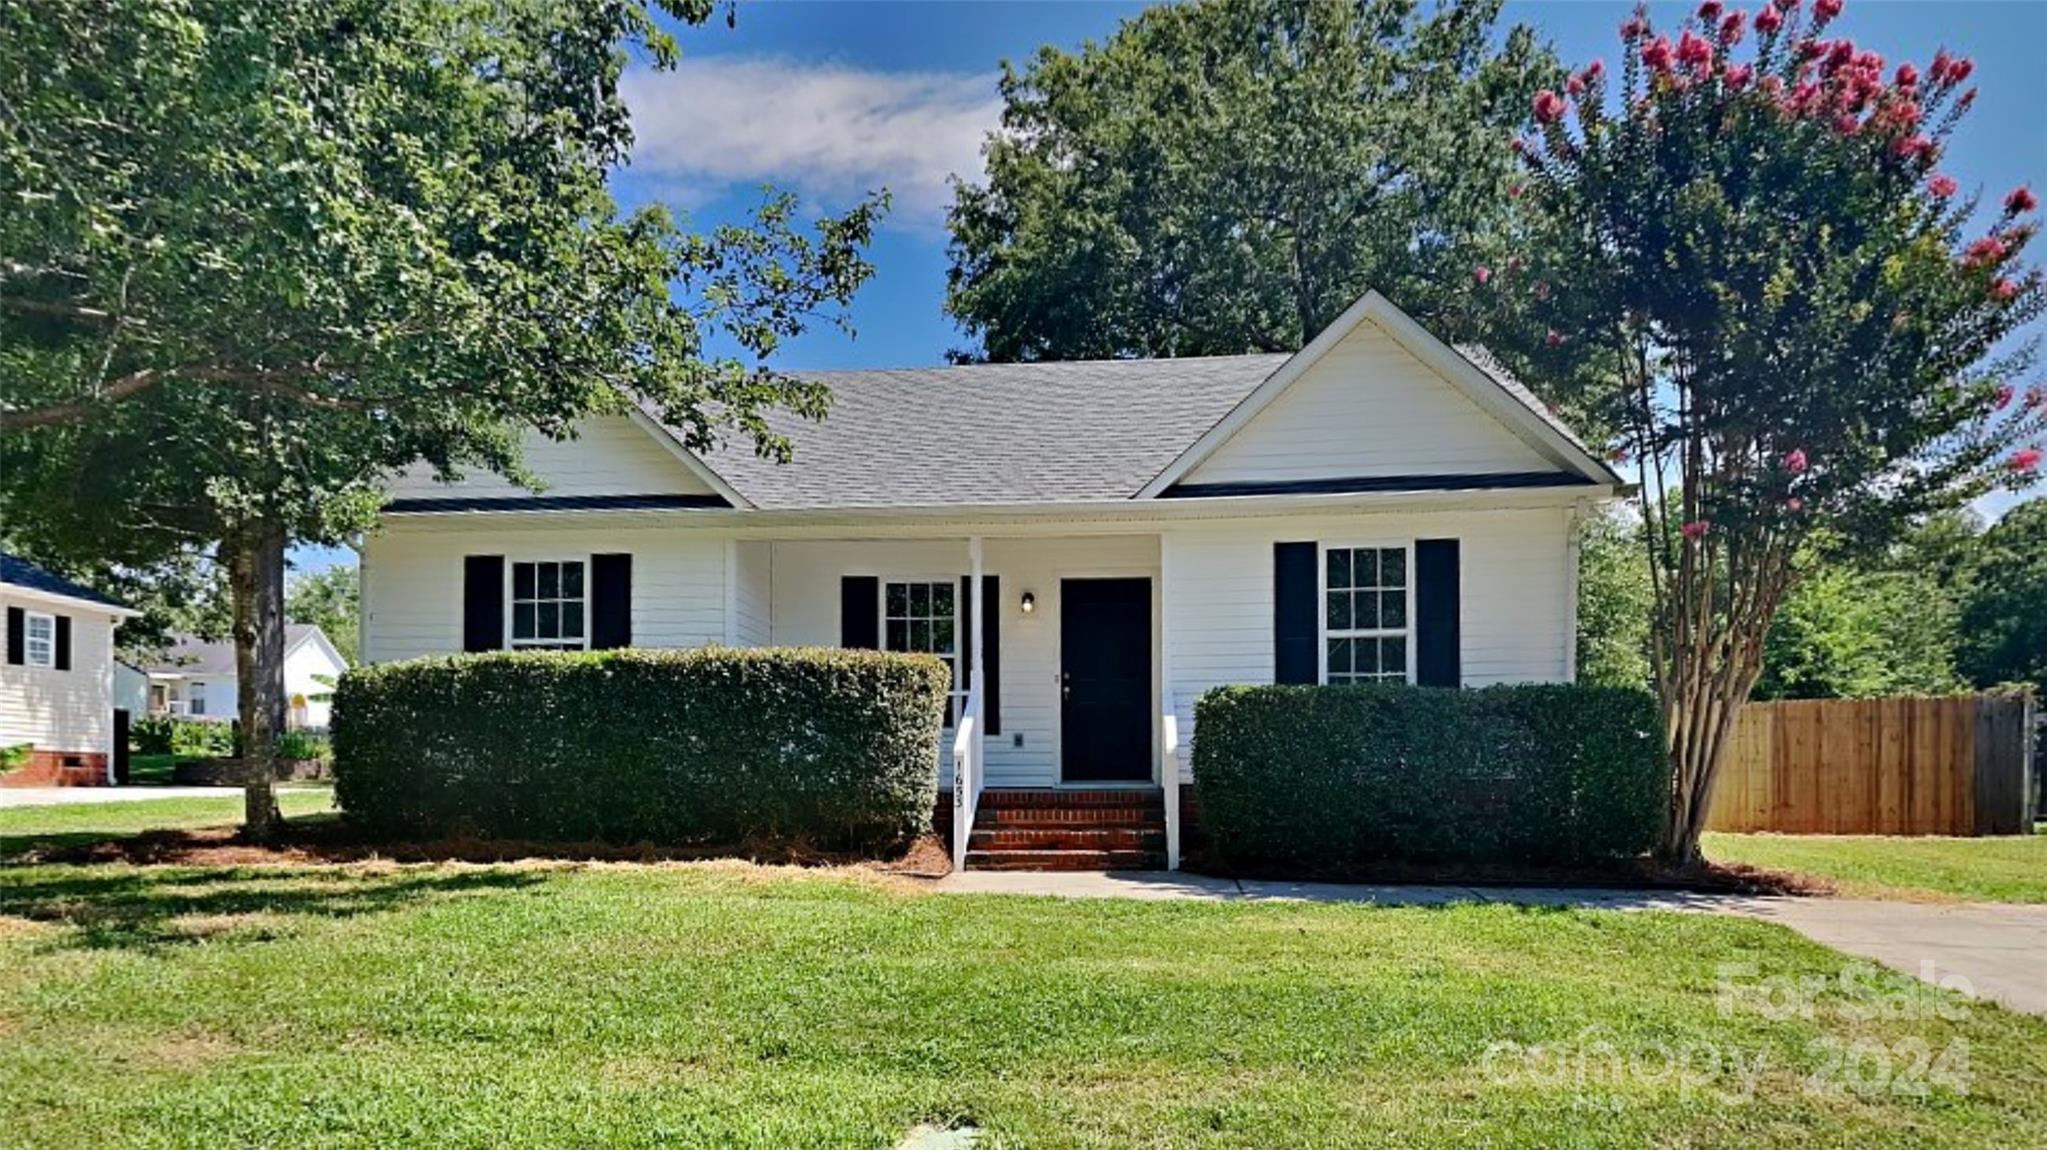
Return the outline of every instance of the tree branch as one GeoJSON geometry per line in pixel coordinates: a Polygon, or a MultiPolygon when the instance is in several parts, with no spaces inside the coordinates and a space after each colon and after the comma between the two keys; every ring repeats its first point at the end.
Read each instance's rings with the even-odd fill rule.
{"type": "Polygon", "coordinates": [[[165,370],[142,369],[115,379],[89,397],[22,410],[0,410],[0,432],[79,422],[109,405],[127,399],[171,380],[241,384],[256,390],[279,394],[306,405],[332,410],[362,410],[369,406],[365,402],[322,395],[297,384],[297,380],[333,374],[335,369],[310,366],[278,369],[252,369],[202,365],[195,365],[165,370]]]}

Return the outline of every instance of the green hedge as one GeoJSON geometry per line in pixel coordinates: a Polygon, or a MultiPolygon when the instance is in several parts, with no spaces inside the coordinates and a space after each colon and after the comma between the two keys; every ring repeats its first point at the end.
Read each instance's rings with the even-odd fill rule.
{"type": "Polygon", "coordinates": [[[129,742],[134,753],[150,755],[173,754],[190,757],[233,757],[238,754],[236,725],[230,720],[192,719],[160,714],[151,714],[136,718],[131,726],[129,742]]]}
{"type": "Polygon", "coordinates": [[[825,649],[709,650],[494,654],[425,659],[348,671],[337,686],[331,730],[337,803],[374,833],[415,838],[464,833],[500,838],[764,847],[799,844],[837,850],[881,851],[898,846],[929,826],[937,791],[937,754],[948,682],[944,665],[932,658],[825,649]]]}
{"type": "Polygon", "coordinates": [[[1386,861],[1581,863],[1636,855],[1653,845],[1669,789],[1657,705],[1644,690],[1554,684],[1446,690],[1397,685],[1224,687],[1199,699],[1193,754],[1195,785],[1203,828],[1218,860],[1239,867],[1337,876],[1386,861]]]}

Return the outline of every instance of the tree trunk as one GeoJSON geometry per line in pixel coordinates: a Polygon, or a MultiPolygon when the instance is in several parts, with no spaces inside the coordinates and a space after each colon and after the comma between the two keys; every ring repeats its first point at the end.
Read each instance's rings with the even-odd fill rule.
{"type": "Polygon", "coordinates": [[[283,728],[286,705],[283,682],[285,533],[280,525],[260,521],[235,531],[223,544],[231,591],[242,745],[241,756],[245,794],[245,836],[258,842],[273,839],[281,822],[274,791],[277,739],[283,728]]]}

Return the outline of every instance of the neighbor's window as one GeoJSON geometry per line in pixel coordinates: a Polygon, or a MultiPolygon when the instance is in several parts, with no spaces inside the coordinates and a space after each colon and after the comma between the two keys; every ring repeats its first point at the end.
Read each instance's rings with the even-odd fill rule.
{"type": "Polygon", "coordinates": [[[1409,561],[1405,547],[1332,547],[1325,550],[1324,632],[1325,636],[1325,683],[1338,684],[1381,680],[1404,681],[1409,677],[1409,561]]]}
{"type": "Polygon", "coordinates": [[[889,582],[884,584],[882,609],[884,649],[895,652],[926,653],[940,657],[953,674],[946,725],[952,726],[954,716],[962,712],[966,692],[961,688],[958,661],[957,586],[949,580],[889,582]]]}
{"type": "Polygon", "coordinates": [[[510,645],[513,649],[536,650],[581,650],[587,646],[586,627],[585,564],[581,560],[513,562],[512,579],[510,645]]]}
{"type": "Polygon", "coordinates": [[[26,665],[48,668],[55,665],[55,619],[53,615],[37,613],[25,613],[25,637],[26,665]]]}
{"type": "Polygon", "coordinates": [[[188,714],[195,716],[202,716],[206,714],[206,684],[202,682],[193,682],[188,685],[186,690],[188,714]]]}

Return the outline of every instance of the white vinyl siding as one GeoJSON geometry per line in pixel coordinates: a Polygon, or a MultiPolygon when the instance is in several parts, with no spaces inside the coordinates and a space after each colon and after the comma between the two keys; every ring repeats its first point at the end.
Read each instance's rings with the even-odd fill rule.
{"type": "Polygon", "coordinates": [[[0,590],[0,611],[8,606],[21,607],[27,616],[63,614],[70,617],[70,669],[60,671],[51,666],[14,665],[0,661],[0,747],[29,744],[41,750],[97,754],[110,752],[112,736],[113,617],[80,608],[55,609],[42,600],[11,596],[0,590]]]}
{"type": "Polygon", "coordinates": [[[740,540],[734,542],[732,643],[737,646],[754,647],[769,645],[771,637],[771,583],[772,543],[756,540],[740,540]]]}
{"type": "Polygon", "coordinates": [[[1323,517],[1272,517],[1167,527],[1161,541],[1166,578],[1164,623],[1172,661],[1169,695],[1185,738],[1192,737],[1194,704],[1209,688],[1236,683],[1271,683],[1274,677],[1273,550],[1274,542],[1444,538],[1460,539],[1460,659],[1463,685],[1565,681],[1570,677],[1571,621],[1568,538],[1569,512],[1561,507],[1481,512],[1390,513],[1323,517]]]}
{"type": "Polygon", "coordinates": [[[1391,476],[1553,471],[1558,467],[1371,323],[1363,323],[1183,479],[1190,484],[1391,476]]]}
{"type": "Polygon", "coordinates": [[[389,488],[394,498],[420,498],[638,495],[643,494],[711,494],[711,489],[648,430],[625,416],[602,416],[578,424],[578,438],[556,441],[529,430],[522,446],[524,465],[547,485],[543,492],[528,491],[485,469],[467,468],[461,481],[450,485],[434,480],[431,468],[416,465],[393,480],[389,488]]]}
{"type": "MultiPolygon", "coordinates": [[[[1157,537],[1147,534],[1082,537],[987,538],[984,545],[984,574],[1000,576],[1000,599],[983,605],[1001,627],[1000,708],[1001,733],[985,742],[989,786],[1042,787],[1058,783],[1060,579],[1090,577],[1143,577],[1152,580],[1155,613],[1159,580],[1157,537]],[[1032,591],[1037,608],[1027,616],[1020,609],[1021,595],[1032,591]]],[[[964,536],[936,540],[778,542],[773,545],[773,642],[779,646],[840,645],[839,580],[843,575],[871,575],[886,580],[928,579],[954,570],[964,577],[970,564],[964,536]]],[[[942,776],[950,786],[949,741],[944,749],[942,776]]],[[[1152,628],[1155,668],[1158,633],[1156,613],[1152,628]]]]}
{"type": "Polygon", "coordinates": [[[726,642],[726,539],[651,526],[578,527],[551,518],[544,522],[507,521],[491,527],[465,525],[457,531],[445,520],[394,522],[366,540],[362,548],[364,581],[363,660],[376,663],[461,651],[465,556],[502,555],[508,567],[517,562],[623,552],[632,554],[631,642],[638,647],[692,647],[726,642]]]}

